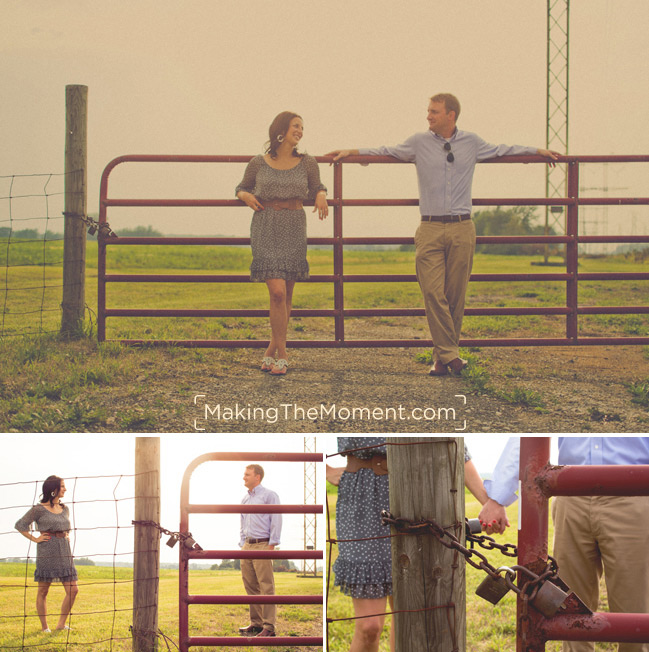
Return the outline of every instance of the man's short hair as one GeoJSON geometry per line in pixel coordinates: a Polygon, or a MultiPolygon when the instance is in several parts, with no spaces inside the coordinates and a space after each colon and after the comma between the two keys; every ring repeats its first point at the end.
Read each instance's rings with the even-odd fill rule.
{"type": "Polygon", "coordinates": [[[253,471],[256,475],[260,476],[261,480],[263,480],[264,474],[264,468],[257,464],[251,464],[246,467],[248,469],[254,470],[253,471]]]}
{"type": "Polygon", "coordinates": [[[453,111],[455,112],[455,118],[456,122],[460,113],[460,104],[458,99],[453,95],[449,93],[440,93],[431,97],[430,101],[438,103],[444,103],[445,105],[446,112],[453,111]]]}

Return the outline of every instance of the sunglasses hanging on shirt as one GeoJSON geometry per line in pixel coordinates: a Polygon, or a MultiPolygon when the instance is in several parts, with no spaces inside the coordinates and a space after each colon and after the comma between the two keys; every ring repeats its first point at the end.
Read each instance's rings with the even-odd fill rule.
{"type": "Polygon", "coordinates": [[[448,152],[447,157],[447,161],[452,163],[453,161],[454,163],[454,155],[451,150],[451,144],[447,141],[444,145],[444,150],[448,152]]]}

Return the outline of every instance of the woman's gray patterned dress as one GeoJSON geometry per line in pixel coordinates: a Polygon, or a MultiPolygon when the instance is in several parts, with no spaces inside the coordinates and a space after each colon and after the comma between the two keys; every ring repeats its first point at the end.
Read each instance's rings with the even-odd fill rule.
{"type": "MultiPolygon", "coordinates": [[[[252,281],[264,281],[268,279],[280,279],[301,281],[309,279],[309,267],[306,258],[307,249],[306,234],[306,217],[304,209],[292,210],[266,208],[253,214],[250,233],[253,258],[250,268],[252,281]]],[[[286,170],[278,170],[270,166],[261,155],[254,157],[247,166],[243,179],[236,189],[235,194],[241,191],[249,192],[255,195],[262,205],[268,200],[300,199],[301,200],[314,199],[317,192],[327,188],[321,184],[318,165],[313,157],[304,154],[298,164],[293,168],[286,170]]]]}
{"type": "MultiPolygon", "coordinates": [[[[382,538],[390,535],[390,528],[381,524],[381,510],[389,510],[389,475],[377,475],[369,468],[362,468],[354,473],[343,472],[339,483],[336,507],[336,537],[339,541],[337,558],[334,564],[335,586],[340,586],[341,591],[353,598],[378,599],[392,594],[391,547],[390,538],[382,538]],[[370,538],[366,541],[341,541],[347,539],[355,539],[370,538]]],[[[385,437],[338,437],[338,452],[370,447],[366,450],[355,450],[352,454],[361,459],[369,459],[378,454],[386,455],[385,437]]],[[[465,462],[472,458],[465,446],[465,462]]]]}
{"type": "MultiPolygon", "coordinates": [[[[37,557],[34,578],[35,582],[72,582],[78,579],[68,538],[52,536],[49,540],[37,544],[37,557]]],[[[68,532],[70,528],[69,511],[67,505],[63,505],[63,511],[59,514],[54,514],[48,510],[41,504],[36,504],[15,524],[16,531],[28,532],[33,522],[39,532],[68,532]]]]}

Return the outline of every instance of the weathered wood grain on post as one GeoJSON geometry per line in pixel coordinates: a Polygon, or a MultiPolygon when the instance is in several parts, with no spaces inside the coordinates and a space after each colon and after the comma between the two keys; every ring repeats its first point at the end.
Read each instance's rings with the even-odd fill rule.
{"type": "MultiPolygon", "coordinates": [[[[158,610],[159,562],[160,533],[155,527],[135,525],[134,537],[133,635],[132,648],[134,652],[154,652],[157,648],[158,610]]],[[[137,437],[136,441],[135,456],[135,520],[160,522],[160,437],[137,437]]]]}
{"type": "Polygon", "coordinates": [[[66,91],[65,181],[63,287],[61,334],[77,334],[82,330],[85,307],[86,223],[82,220],[87,214],[87,124],[88,86],[68,85],[66,91]]]}
{"type": "MultiPolygon", "coordinates": [[[[392,538],[392,557],[394,610],[418,610],[433,607],[443,607],[426,611],[396,614],[394,618],[396,652],[447,652],[454,650],[466,652],[466,622],[465,567],[464,558],[443,546],[431,535],[405,535],[392,538]],[[455,605],[447,609],[445,605],[455,605]]],[[[388,460],[390,483],[390,510],[394,516],[412,519],[431,519],[445,527],[458,522],[462,525],[450,531],[463,541],[464,537],[464,446],[462,438],[434,437],[396,438],[387,438],[388,443],[423,442],[416,445],[388,445],[388,460]]]]}

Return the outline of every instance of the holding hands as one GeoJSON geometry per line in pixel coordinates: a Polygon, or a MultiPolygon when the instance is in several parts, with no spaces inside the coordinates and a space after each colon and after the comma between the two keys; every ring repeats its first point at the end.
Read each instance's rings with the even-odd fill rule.
{"type": "Polygon", "coordinates": [[[506,514],[505,508],[494,500],[490,498],[484,503],[479,515],[479,519],[484,531],[488,534],[502,534],[510,524],[506,514]]]}

